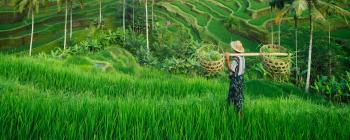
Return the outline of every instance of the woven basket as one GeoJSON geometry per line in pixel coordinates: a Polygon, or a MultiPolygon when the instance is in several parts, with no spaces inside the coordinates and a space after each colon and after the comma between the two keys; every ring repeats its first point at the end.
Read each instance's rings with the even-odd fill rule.
{"type": "Polygon", "coordinates": [[[221,51],[218,47],[218,49],[221,54],[221,56],[220,60],[215,61],[207,60],[207,59],[202,57],[199,55],[201,51],[205,51],[207,48],[207,50],[210,49],[216,49],[214,48],[210,48],[214,46],[210,45],[207,45],[202,47],[197,50],[198,60],[200,64],[207,72],[212,73],[216,73],[222,71],[223,71],[224,67],[224,56],[222,54],[222,49],[221,51]]]}
{"type": "MultiPolygon", "coordinates": [[[[264,64],[264,68],[275,76],[278,76],[289,75],[290,71],[291,61],[290,55],[286,58],[281,59],[281,57],[267,56],[262,56],[263,64],[264,64]]],[[[287,52],[287,49],[283,47],[282,46],[269,44],[270,45],[265,45],[260,48],[260,53],[269,53],[266,51],[273,52],[287,52]]]]}
{"type": "Polygon", "coordinates": [[[205,69],[206,69],[207,72],[212,73],[216,73],[222,71],[224,67],[224,60],[222,57],[222,60],[216,61],[212,61],[200,60],[200,65],[205,69]]]}

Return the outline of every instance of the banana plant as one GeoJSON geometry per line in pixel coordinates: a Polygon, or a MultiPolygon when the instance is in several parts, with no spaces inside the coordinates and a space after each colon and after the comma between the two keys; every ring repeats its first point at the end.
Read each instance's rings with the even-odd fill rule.
{"type": "Polygon", "coordinates": [[[68,13],[68,4],[70,0],[57,0],[58,10],[61,11],[61,6],[63,1],[65,5],[65,17],[64,32],[64,38],[63,51],[65,51],[67,47],[67,29],[68,13]]]}
{"type": "Polygon", "coordinates": [[[145,16],[146,14],[145,21],[146,35],[146,49],[147,57],[148,57],[150,53],[149,42],[149,29],[148,14],[148,0],[144,0],[145,10],[145,16]]]}

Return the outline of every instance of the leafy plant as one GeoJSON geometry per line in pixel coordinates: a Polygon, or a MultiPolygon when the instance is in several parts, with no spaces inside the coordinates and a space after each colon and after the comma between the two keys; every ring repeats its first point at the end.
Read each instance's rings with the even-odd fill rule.
{"type": "Polygon", "coordinates": [[[200,59],[203,59],[207,61],[218,61],[222,59],[223,58],[222,54],[218,51],[218,47],[217,47],[213,44],[204,44],[201,46],[203,47],[198,50],[197,54],[200,59]]]}
{"type": "Polygon", "coordinates": [[[342,98],[348,100],[347,98],[349,97],[350,91],[349,84],[350,86],[350,75],[348,71],[346,74],[344,74],[343,78],[337,78],[334,76],[329,77],[327,76],[322,76],[317,78],[312,87],[313,90],[318,93],[321,94],[325,95],[333,99],[342,100],[342,98]]]}
{"type": "Polygon", "coordinates": [[[80,40],[75,42],[72,46],[65,49],[58,48],[52,51],[51,54],[53,56],[75,55],[90,53],[97,52],[102,50],[107,47],[112,46],[116,44],[123,44],[123,40],[122,38],[124,34],[123,33],[120,29],[114,30],[96,30],[95,28],[91,28],[89,32],[88,38],[85,40],[80,40]]]}

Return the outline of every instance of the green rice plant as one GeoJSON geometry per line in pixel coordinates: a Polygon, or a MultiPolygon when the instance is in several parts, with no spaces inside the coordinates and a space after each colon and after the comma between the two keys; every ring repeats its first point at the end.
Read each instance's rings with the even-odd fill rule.
{"type": "Polygon", "coordinates": [[[208,22],[209,18],[205,16],[195,12],[192,8],[187,5],[183,4],[180,2],[176,1],[176,2],[170,4],[176,5],[174,6],[178,7],[178,9],[183,11],[184,12],[193,16],[197,22],[199,26],[206,26],[208,22]]]}
{"type": "MultiPolygon", "coordinates": [[[[31,85],[0,79],[1,90],[0,101],[0,127],[0,139],[20,139],[24,138],[41,139],[47,138],[62,139],[165,139],[203,139],[207,138],[214,139],[222,138],[227,139],[233,138],[254,139],[306,139],[310,138],[325,139],[335,138],[340,139],[345,139],[350,136],[348,132],[350,119],[346,117],[350,112],[349,107],[343,108],[334,107],[324,104],[314,103],[309,100],[303,99],[294,95],[287,98],[273,98],[274,94],[270,96],[257,96],[248,91],[244,108],[244,118],[240,119],[234,112],[233,108],[226,105],[224,94],[209,94],[202,96],[187,96],[180,99],[159,97],[155,98],[143,95],[139,96],[132,95],[121,97],[111,97],[95,96],[90,93],[73,94],[68,90],[63,90],[57,93],[50,90],[33,89],[31,85]]],[[[258,86],[262,83],[256,81],[247,85],[254,85],[255,90],[269,90],[268,85],[258,86]]],[[[150,90],[140,89],[146,92],[150,90]]],[[[276,87],[272,89],[280,89],[276,87]]]]}
{"type": "MultiPolygon", "coordinates": [[[[196,94],[198,95],[212,92],[219,88],[224,88],[217,83],[207,87],[203,85],[199,86],[195,86],[195,85],[208,82],[200,78],[187,81],[179,82],[175,79],[166,79],[160,84],[157,79],[141,79],[118,73],[104,74],[100,74],[97,72],[84,72],[75,66],[63,66],[62,62],[53,60],[43,61],[43,63],[39,63],[31,59],[26,58],[22,59],[16,59],[9,57],[4,57],[0,63],[1,69],[2,76],[11,79],[17,79],[23,82],[30,83],[35,81],[35,87],[54,90],[66,90],[74,92],[91,92],[97,95],[119,96],[143,94],[142,90],[137,90],[143,88],[153,91],[154,88],[160,88],[163,90],[157,90],[148,94],[149,96],[168,95],[178,97],[185,96],[188,94],[196,94]],[[50,67],[44,66],[51,64],[54,66],[50,67]]],[[[143,74],[143,71],[139,72],[143,74]]]]}

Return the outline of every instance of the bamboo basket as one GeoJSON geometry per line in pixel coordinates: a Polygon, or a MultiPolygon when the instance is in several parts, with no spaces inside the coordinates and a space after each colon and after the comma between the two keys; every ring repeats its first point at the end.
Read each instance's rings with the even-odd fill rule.
{"type": "MultiPolygon", "coordinates": [[[[279,57],[266,55],[262,55],[262,59],[264,68],[268,71],[275,77],[285,77],[289,75],[290,73],[291,62],[291,58],[290,56],[284,57],[279,57]]],[[[270,45],[265,45],[260,48],[260,53],[279,52],[287,52],[287,49],[283,47],[282,46],[269,44],[270,45]]]]}
{"type": "Polygon", "coordinates": [[[209,45],[205,45],[197,50],[197,57],[200,64],[208,73],[217,73],[224,70],[224,57],[222,49],[218,48],[217,47],[219,54],[220,52],[220,59],[216,61],[208,60],[200,55],[198,54],[201,54],[201,51],[205,51],[207,49],[213,49],[215,48],[209,48],[214,46],[209,45]]]}

